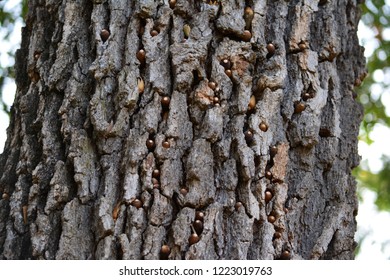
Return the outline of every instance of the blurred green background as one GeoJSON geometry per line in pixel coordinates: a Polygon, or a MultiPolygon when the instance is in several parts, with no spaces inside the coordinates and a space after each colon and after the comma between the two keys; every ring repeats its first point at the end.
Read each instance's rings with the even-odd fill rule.
{"type": "MultiPolygon", "coordinates": [[[[390,259],[390,236],[384,232],[383,224],[390,225],[390,80],[390,0],[368,0],[361,5],[362,15],[358,33],[361,43],[366,49],[365,53],[367,60],[368,75],[359,88],[356,88],[359,101],[364,105],[365,114],[360,131],[359,152],[362,157],[362,161],[359,167],[354,170],[354,174],[358,180],[359,196],[361,203],[358,218],[358,230],[356,237],[358,243],[357,258],[377,258],[390,259]],[[376,203],[371,205],[370,202],[376,203]]],[[[14,54],[20,43],[20,29],[27,11],[27,0],[0,1],[0,110],[2,114],[0,118],[1,142],[5,139],[5,129],[8,124],[8,115],[15,91],[13,66],[14,62],[14,54]]],[[[0,143],[0,153],[3,149],[3,143],[0,143]]]]}
{"type": "MultiPolygon", "coordinates": [[[[377,127],[390,127],[390,63],[390,1],[380,0],[371,0],[366,2],[362,6],[363,13],[361,22],[359,27],[365,30],[360,36],[362,44],[366,47],[367,67],[369,74],[361,86],[358,90],[360,102],[364,105],[365,115],[361,128],[360,139],[369,145],[375,141],[372,132],[377,127]]],[[[390,210],[390,155],[383,154],[382,159],[382,168],[374,173],[367,162],[363,161],[360,167],[356,170],[356,174],[363,185],[377,193],[377,197],[376,204],[380,210],[390,210]]],[[[388,139],[389,145],[390,148],[390,139],[388,139]]]]}

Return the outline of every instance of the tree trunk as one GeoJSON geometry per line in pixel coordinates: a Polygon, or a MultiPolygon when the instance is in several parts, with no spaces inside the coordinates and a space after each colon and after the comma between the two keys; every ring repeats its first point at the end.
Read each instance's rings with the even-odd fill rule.
{"type": "Polygon", "coordinates": [[[30,0],[26,26],[23,30],[21,48],[16,54],[17,91],[5,149],[0,160],[0,259],[339,259],[352,259],[354,255],[357,206],[356,185],[350,171],[358,165],[357,137],[363,109],[354,99],[353,87],[364,75],[363,49],[359,46],[356,34],[360,11],[355,0],[227,1],[175,0],[98,0],[58,1],[30,0]]]}

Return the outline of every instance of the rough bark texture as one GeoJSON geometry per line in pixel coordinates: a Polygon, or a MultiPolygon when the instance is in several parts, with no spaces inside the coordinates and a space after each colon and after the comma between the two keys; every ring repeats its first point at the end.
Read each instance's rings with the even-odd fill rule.
{"type": "Polygon", "coordinates": [[[362,109],[353,98],[353,85],[364,73],[363,49],[358,45],[356,33],[360,13],[356,0],[225,1],[175,0],[78,0],[71,1],[31,0],[21,48],[17,53],[17,92],[4,153],[0,160],[0,259],[276,259],[352,259],[354,255],[354,236],[357,210],[356,185],[350,171],[358,165],[357,138],[362,109]]]}

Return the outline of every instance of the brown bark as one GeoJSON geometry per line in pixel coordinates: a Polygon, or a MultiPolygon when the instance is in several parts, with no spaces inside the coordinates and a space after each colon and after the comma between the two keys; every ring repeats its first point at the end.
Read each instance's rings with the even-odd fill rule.
{"type": "Polygon", "coordinates": [[[353,84],[364,72],[363,50],[358,44],[356,33],[360,12],[356,0],[329,1],[324,0],[258,1],[229,0],[223,1],[178,0],[58,1],[31,0],[20,49],[16,59],[17,90],[6,146],[0,160],[0,259],[281,259],[352,259],[354,255],[355,216],[357,212],[356,185],[350,171],[358,164],[357,137],[362,110],[353,97],[353,84]],[[160,251],[163,245],[169,245],[169,254],[160,251]]]}

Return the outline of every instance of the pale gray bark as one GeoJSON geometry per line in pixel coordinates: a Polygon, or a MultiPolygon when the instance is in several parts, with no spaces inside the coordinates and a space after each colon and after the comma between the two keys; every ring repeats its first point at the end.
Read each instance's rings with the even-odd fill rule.
{"type": "Polygon", "coordinates": [[[357,138],[362,109],[353,97],[354,82],[365,74],[363,52],[358,43],[356,32],[360,13],[355,0],[225,1],[169,0],[87,0],[69,1],[31,0],[21,47],[17,54],[17,91],[5,150],[0,159],[0,259],[7,259],[306,259],[352,259],[354,255],[357,206],[356,185],[350,171],[358,165],[357,138]],[[199,236],[199,242],[190,241],[195,230],[199,236]],[[170,253],[161,252],[162,245],[169,245],[170,253]],[[137,52],[141,49],[145,50],[145,59],[137,52]],[[220,64],[226,58],[230,65],[220,64]]]}

